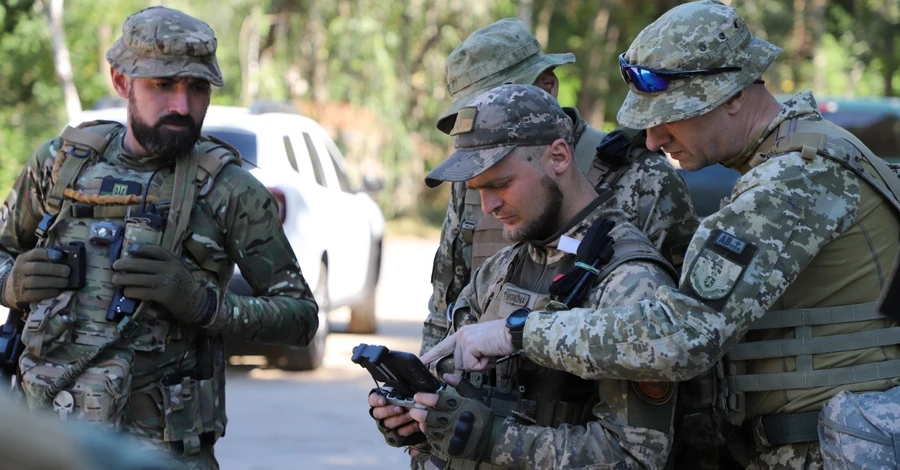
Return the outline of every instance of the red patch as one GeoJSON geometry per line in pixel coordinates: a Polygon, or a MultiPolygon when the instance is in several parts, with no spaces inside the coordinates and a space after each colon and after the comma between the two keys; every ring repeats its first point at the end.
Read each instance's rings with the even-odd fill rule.
{"type": "Polygon", "coordinates": [[[656,405],[661,405],[666,403],[674,396],[675,384],[670,382],[631,382],[633,388],[640,398],[649,403],[656,405]]]}

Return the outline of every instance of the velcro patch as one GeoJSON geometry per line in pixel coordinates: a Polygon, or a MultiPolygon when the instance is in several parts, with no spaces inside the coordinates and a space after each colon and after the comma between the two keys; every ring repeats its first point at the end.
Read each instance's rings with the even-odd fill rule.
{"type": "Polygon", "coordinates": [[[99,194],[104,195],[122,196],[129,195],[141,195],[143,185],[137,182],[131,181],[121,180],[108,176],[103,179],[99,194]]]}
{"type": "Polygon", "coordinates": [[[692,294],[709,305],[717,309],[722,307],[738,282],[747,266],[752,260],[757,250],[756,246],[722,230],[714,229],[690,267],[688,279],[692,294]]]}
{"type": "Polygon", "coordinates": [[[632,381],[631,384],[633,389],[642,400],[654,405],[661,405],[666,403],[674,397],[675,384],[670,382],[636,382],[632,381]]]}
{"type": "Polygon", "coordinates": [[[515,290],[507,287],[504,291],[502,301],[505,303],[521,307],[528,306],[531,296],[529,293],[515,290]]]}
{"type": "Polygon", "coordinates": [[[454,136],[460,134],[471,132],[474,127],[475,118],[477,113],[477,108],[473,106],[462,108],[457,114],[454,126],[449,135],[454,136]]]}

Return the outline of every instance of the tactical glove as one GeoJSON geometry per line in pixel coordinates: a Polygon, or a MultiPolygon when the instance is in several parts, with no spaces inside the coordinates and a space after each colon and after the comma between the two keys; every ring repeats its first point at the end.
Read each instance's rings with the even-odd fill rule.
{"type": "Polygon", "coordinates": [[[124,288],[123,293],[126,297],[137,300],[154,302],[170,313],[173,317],[185,323],[207,325],[214,319],[217,303],[215,291],[196,279],[186,265],[167,250],[157,245],[141,244],[129,245],[128,256],[116,260],[112,267],[115,272],[112,278],[112,283],[124,288]]]}
{"type": "MultiPolygon", "coordinates": [[[[403,447],[410,446],[415,448],[422,452],[430,452],[431,450],[423,433],[419,431],[408,436],[402,436],[398,433],[396,428],[390,428],[385,425],[383,420],[375,419],[373,412],[374,408],[370,406],[369,411],[370,416],[375,420],[377,428],[383,435],[387,444],[393,447],[403,447]]],[[[369,394],[377,393],[377,389],[372,389],[369,394]]]]}
{"type": "Polygon", "coordinates": [[[67,287],[70,268],[66,265],[57,263],[63,260],[63,253],[55,249],[35,248],[16,257],[13,266],[3,280],[2,287],[2,304],[10,308],[19,309],[27,309],[28,304],[57,296],[67,287]]]}
{"type": "Polygon", "coordinates": [[[490,408],[478,399],[463,397],[444,389],[439,394],[437,405],[428,410],[425,425],[425,433],[436,452],[443,455],[463,459],[481,461],[490,457],[491,447],[498,439],[502,430],[503,417],[495,416],[490,408]]]}

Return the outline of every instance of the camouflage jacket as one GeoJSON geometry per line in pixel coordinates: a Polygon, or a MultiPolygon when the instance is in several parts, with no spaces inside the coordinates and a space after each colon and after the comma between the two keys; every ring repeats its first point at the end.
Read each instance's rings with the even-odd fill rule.
{"type": "MultiPolygon", "coordinates": [[[[662,399],[654,401],[641,394],[641,387],[650,385],[614,380],[596,381],[599,403],[592,408],[592,418],[584,425],[562,425],[555,428],[526,424],[511,417],[504,421],[501,437],[493,445],[488,463],[506,468],[591,468],[599,464],[623,468],[663,468],[671,447],[675,383],[652,383],[662,399]]],[[[615,243],[614,248],[626,253],[626,246],[645,244],[646,248],[633,257],[626,256],[604,268],[609,274],[595,284],[583,302],[586,307],[607,308],[639,302],[651,298],[657,288],[674,286],[671,270],[639,231],[624,220],[624,215],[615,208],[615,199],[609,199],[599,205],[593,204],[580,213],[566,229],[546,241],[518,243],[501,251],[476,270],[472,281],[463,290],[454,308],[454,317],[464,322],[490,318],[498,313],[496,304],[501,302],[499,293],[504,284],[509,283],[523,289],[546,294],[557,270],[562,265],[573,265],[575,256],[557,249],[560,237],[564,235],[580,240],[596,221],[604,217],[617,223],[609,235],[615,243]],[[469,309],[465,319],[457,313],[469,309]]],[[[560,321],[568,322],[568,311],[555,311],[552,315],[560,321]]]]}
{"type": "MultiPolygon", "coordinates": [[[[845,300],[841,305],[876,301],[884,281],[879,266],[890,266],[897,249],[898,227],[891,205],[862,180],[839,163],[815,154],[804,157],[798,151],[775,156],[757,152],[783,122],[794,118],[822,121],[811,93],[805,93],[788,100],[768,128],[729,164],[743,173],[733,190],[731,202],[704,220],[689,246],[679,288],[660,287],[654,298],[626,306],[601,309],[575,309],[563,320],[549,311],[531,315],[526,324],[523,339],[526,354],[537,363],[585,377],[642,380],[684,380],[702,374],[744,337],[752,323],[769,311],[834,305],[835,298],[845,300]],[[818,257],[837,240],[847,241],[852,234],[856,241],[844,255],[847,262],[818,257]],[[860,223],[865,217],[873,217],[893,223],[873,240],[860,223]],[[841,284],[840,293],[822,286],[822,272],[831,276],[827,283],[841,284]],[[862,199],[871,199],[870,207],[862,211],[862,199]],[[731,259],[726,262],[717,254],[729,252],[731,259]]],[[[895,354],[879,352],[860,361],[873,362],[895,359],[895,354]]],[[[873,328],[884,328],[889,320],[873,320],[873,328]]],[[[847,132],[833,125],[832,132],[839,136],[847,132]]]]}
{"type": "MultiPolygon", "coordinates": [[[[632,161],[624,171],[611,171],[592,183],[612,189],[626,220],[643,232],[670,261],[678,267],[688,242],[697,228],[698,221],[692,205],[689,192],[682,178],[664,156],[645,150],[632,161]]],[[[457,298],[461,290],[469,281],[472,254],[464,239],[463,222],[473,224],[484,215],[480,209],[466,215],[465,203],[467,191],[464,183],[454,183],[451,189],[451,195],[441,234],[441,240],[434,259],[432,278],[433,294],[429,302],[429,314],[424,323],[422,353],[428,351],[442,339],[448,328],[446,317],[447,306],[457,298]],[[449,285],[440,279],[450,279],[449,285]]],[[[579,168],[587,174],[596,156],[596,147],[602,134],[588,125],[574,108],[563,108],[576,123],[575,132],[575,155],[579,168]]]]}
{"type": "MultiPolygon", "coordinates": [[[[221,171],[211,189],[196,201],[189,228],[193,233],[192,239],[203,244],[209,252],[208,259],[223,267],[218,272],[231,272],[236,263],[257,297],[243,297],[227,292],[228,276],[217,276],[217,288],[225,297],[223,305],[210,328],[252,341],[305,345],[316,333],[318,322],[315,301],[280,225],[275,202],[264,186],[244,169],[237,165],[226,165],[221,171]]],[[[38,241],[35,230],[44,213],[44,199],[52,186],[51,175],[60,139],[55,137],[45,142],[30,158],[0,210],[0,273],[8,272],[16,256],[35,247],[38,241]]],[[[173,164],[160,159],[148,158],[139,159],[127,154],[122,147],[123,130],[120,136],[114,137],[100,159],[113,165],[149,173],[173,164]]],[[[184,249],[183,258],[189,258],[190,254],[184,249]]]]}

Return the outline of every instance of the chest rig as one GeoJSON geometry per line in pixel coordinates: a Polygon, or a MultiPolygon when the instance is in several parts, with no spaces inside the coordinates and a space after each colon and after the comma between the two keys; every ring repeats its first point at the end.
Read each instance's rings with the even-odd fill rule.
{"type": "MultiPolygon", "coordinates": [[[[190,234],[189,223],[196,199],[208,193],[217,174],[227,164],[241,162],[236,150],[219,141],[203,139],[191,154],[178,159],[174,167],[150,171],[131,170],[109,163],[102,158],[110,143],[120,143],[125,128],[116,122],[96,121],[63,131],[44,201],[44,215],[36,231],[39,246],[64,250],[68,264],[81,272],[79,288],[64,291],[61,295],[32,305],[22,337],[26,347],[19,364],[23,391],[31,409],[53,409],[63,421],[70,417],[97,423],[118,429],[125,423],[134,386],[141,385],[141,376],[152,372],[154,358],[191,351],[204,339],[198,330],[174,322],[151,304],[126,298],[112,282],[112,263],[124,254],[132,243],[160,244],[179,257],[186,246],[189,256],[181,256],[197,277],[215,278],[215,274],[204,270],[198,260],[209,258],[198,245],[184,244],[190,234]],[[136,363],[136,354],[150,355],[136,363]]],[[[208,377],[184,385],[187,396],[171,396],[188,410],[196,403],[196,438],[205,431],[224,433],[224,381],[208,377]],[[213,404],[208,405],[204,423],[200,388],[211,397],[222,397],[220,413],[213,404]]]]}
{"type": "MultiPolygon", "coordinates": [[[[818,441],[818,411],[754,417],[748,421],[745,417],[747,393],[843,386],[897,378],[900,374],[900,360],[892,360],[842,367],[813,367],[813,357],[818,354],[844,352],[849,355],[860,354],[862,350],[900,344],[900,327],[888,325],[881,329],[854,330],[854,325],[882,319],[874,302],[860,304],[772,311],[766,313],[750,327],[750,334],[779,329],[793,329],[793,338],[741,342],[725,356],[725,382],[724,386],[726,414],[730,423],[742,424],[748,436],[760,447],[818,441]],[[793,372],[747,374],[750,364],[766,361],[781,361],[789,357],[795,358],[796,366],[793,372]],[[842,334],[813,337],[813,327],[841,325],[842,334]]],[[[838,133],[825,122],[793,118],[782,123],[762,147],[750,164],[756,166],[769,159],[797,151],[805,161],[820,156],[839,163],[868,184],[894,208],[895,214],[900,214],[900,181],[892,170],[849,132],[838,133]]]]}
{"type": "MultiPolygon", "coordinates": [[[[498,416],[513,417],[521,424],[557,428],[563,425],[584,425],[596,419],[592,410],[602,399],[597,381],[586,380],[566,372],[539,366],[520,354],[513,354],[490,371],[468,373],[466,378],[479,390],[484,401],[498,416]]],[[[536,261],[525,243],[514,247],[515,255],[492,267],[492,271],[499,273],[490,283],[488,290],[496,293],[489,299],[482,315],[476,321],[465,306],[454,311],[453,328],[457,329],[467,323],[504,319],[515,310],[522,308],[533,310],[559,310],[558,315],[565,315],[568,308],[583,307],[596,307],[594,300],[597,296],[590,293],[575,305],[566,306],[556,298],[565,296],[565,291],[557,296],[548,293],[551,283],[562,274],[570,271],[576,263],[576,256],[551,249],[556,252],[536,261]]],[[[675,270],[644,237],[615,240],[612,256],[603,266],[596,266],[597,274],[592,283],[591,291],[618,266],[630,261],[650,261],[664,267],[674,276],[675,270]]],[[[451,459],[446,468],[470,468],[485,469],[502,468],[489,464],[451,459]]]]}

